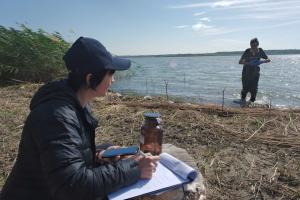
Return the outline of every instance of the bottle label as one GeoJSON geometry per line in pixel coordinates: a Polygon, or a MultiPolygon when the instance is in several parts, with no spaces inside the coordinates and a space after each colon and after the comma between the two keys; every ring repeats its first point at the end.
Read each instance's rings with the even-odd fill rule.
{"type": "Polygon", "coordinates": [[[140,137],[140,143],[143,144],[144,144],[145,140],[144,142],[144,136],[142,134],[140,137]]]}

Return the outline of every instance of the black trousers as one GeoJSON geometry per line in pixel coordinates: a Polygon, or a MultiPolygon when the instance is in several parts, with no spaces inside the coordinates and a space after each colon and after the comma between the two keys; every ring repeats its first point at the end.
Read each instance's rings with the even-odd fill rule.
{"type": "Polygon", "coordinates": [[[241,98],[244,99],[246,98],[248,92],[252,93],[251,94],[251,96],[250,101],[254,102],[256,99],[256,97],[258,89],[258,85],[260,74],[260,67],[258,66],[247,66],[247,65],[243,67],[242,76],[242,85],[241,98]]]}

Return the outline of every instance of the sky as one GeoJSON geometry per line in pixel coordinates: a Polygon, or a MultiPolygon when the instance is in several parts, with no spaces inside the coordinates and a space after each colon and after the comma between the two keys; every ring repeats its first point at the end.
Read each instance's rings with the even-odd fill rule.
{"type": "Polygon", "coordinates": [[[17,24],[24,24],[35,30],[40,28],[50,33],[57,31],[69,42],[74,42],[78,37],[82,36],[95,38],[105,45],[109,51],[117,55],[175,54],[190,53],[204,53],[224,51],[242,51],[249,47],[250,38],[258,37],[262,49],[300,49],[300,0],[50,0],[0,0],[0,26],[19,28],[17,24]]]}

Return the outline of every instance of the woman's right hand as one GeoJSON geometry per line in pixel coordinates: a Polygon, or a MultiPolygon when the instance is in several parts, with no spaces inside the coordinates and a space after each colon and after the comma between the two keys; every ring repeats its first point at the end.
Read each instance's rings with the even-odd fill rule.
{"type": "Polygon", "coordinates": [[[140,178],[143,179],[151,179],[153,174],[155,171],[158,164],[158,162],[160,158],[159,156],[153,156],[150,154],[146,154],[146,156],[140,156],[140,155],[134,158],[133,159],[137,161],[139,166],[140,172],[141,170],[140,178]]]}

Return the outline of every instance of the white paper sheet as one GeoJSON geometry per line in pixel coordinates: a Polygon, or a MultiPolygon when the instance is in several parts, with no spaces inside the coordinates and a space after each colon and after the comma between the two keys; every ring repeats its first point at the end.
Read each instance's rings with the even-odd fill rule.
{"type": "Polygon", "coordinates": [[[187,165],[181,161],[168,154],[164,153],[160,155],[161,158],[158,164],[156,171],[153,175],[152,179],[148,180],[140,180],[135,184],[121,189],[107,196],[111,200],[122,200],[151,193],[155,193],[173,187],[180,185],[184,183],[190,182],[191,180],[189,176],[196,178],[197,172],[192,168],[187,165]]]}

